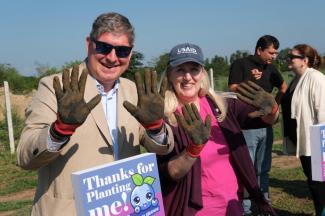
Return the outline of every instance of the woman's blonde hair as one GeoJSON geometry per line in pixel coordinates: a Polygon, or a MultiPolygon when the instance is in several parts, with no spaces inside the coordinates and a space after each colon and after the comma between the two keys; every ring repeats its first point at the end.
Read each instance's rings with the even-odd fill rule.
{"type": "MultiPolygon", "coordinates": [[[[202,65],[202,67],[203,77],[201,81],[201,88],[199,92],[199,96],[201,97],[206,96],[210,97],[218,108],[219,109],[217,119],[219,122],[223,121],[226,116],[227,109],[225,101],[223,97],[215,92],[210,86],[210,82],[208,74],[204,68],[202,65]]],[[[177,122],[174,113],[179,104],[176,94],[171,82],[168,79],[168,73],[171,73],[173,69],[171,66],[168,66],[166,70],[162,73],[161,79],[162,81],[165,77],[166,78],[168,83],[167,86],[167,90],[165,94],[165,107],[164,111],[168,121],[173,125],[177,125],[177,122]]]]}

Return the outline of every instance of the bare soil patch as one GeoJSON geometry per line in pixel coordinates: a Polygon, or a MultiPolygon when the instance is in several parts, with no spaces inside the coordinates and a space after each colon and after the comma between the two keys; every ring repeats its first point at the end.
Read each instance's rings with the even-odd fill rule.
{"type": "Polygon", "coordinates": [[[19,191],[21,192],[13,193],[8,195],[0,196],[0,202],[6,202],[17,201],[28,200],[32,200],[34,198],[35,190],[36,189],[28,189],[30,190],[19,191]]]}
{"type": "MultiPolygon", "coordinates": [[[[20,118],[24,119],[25,117],[25,110],[27,106],[30,102],[34,93],[33,91],[32,93],[24,95],[20,95],[10,94],[10,100],[11,104],[12,112],[16,112],[20,118]]],[[[4,89],[2,86],[0,89],[0,121],[4,119],[5,103],[4,89]]]]}
{"type": "Polygon", "coordinates": [[[279,155],[274,155],[272,159],[272,167],[276,168],[285,169],[289,169],[296,168],[301,166],[300,160],[295,156],[279,155]]]}
{"type": "Polygon", "coordinates": [[[5,212],[0,212],[0,216],[10,216],[14,215],[16,211],[9,211],[5,212]]]}

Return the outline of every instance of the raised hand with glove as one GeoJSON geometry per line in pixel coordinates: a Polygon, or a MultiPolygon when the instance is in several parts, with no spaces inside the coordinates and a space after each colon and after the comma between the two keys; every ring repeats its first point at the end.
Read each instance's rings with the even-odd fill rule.
{"type": "Polygon", "coordinates": [[[237,88],[238,94],[237,93],[238,98],[245,102],[254,106],[259,109],[259,110],[249,113],[248,116],[252,118],[264,116],[269,115],[274,115],[278,113],[278,105],[275,100],[272,94],[268,93],[267,92],[263,90],[264,89],[251,81],[247,81],[247,83],[244,82],[240,84],[237,88]]]}
{"type": "Polygon", "coordinates": [[[71,136],[78,127],[83,124],[90,112],[101,100],[101,96],[98,95],[92,98],[87,104],[84,99],[85,86],[88,73],[87,70],[83,70],[83,71],[78,81],[79,73],[79,66],[74,66],[72,70],[71,77],[68,69],[64,69],[62,76],[62,89],[58,76],[55,76],[53,80],[53,86],[57,100],[57,119],[51,126],[50,131],[50,135],[55,139],[59,141],[64,140],[71,136]]]}
{"type": "Polygon", "coordinates": [[[162,129],[164,123],[163,119],[164,115],[164,98],[165,92],[167,88],[167,81],[168,80],[164,79],[159,93],[158,94],[157,81],[157,74],[154,70],[153,72],[146,70],[144,74],[144,86],[143,84],[141,76],[138,71],[135,75],[135,81],[137,89],[138,97],[138,102],[137,106],[134,105],[127,101],[123,101],[123,106],[132,114],[145,129],[153,132],[158,131],[162,129]]]}
{"type": "Polygon", "coordinates": [[[210,135],[211,129],[211,117],[209,114],[206,118],[204,124],[197,109],[196,105],[192,103],[193,104],[186,104],[186,105],[182,107],[182,110],[183,116],[177,113],[175,113],[175,115],[179,124],[185,131],[189,137],[191,141],[189,145],[187,146],[186,150],[189,155],[193,157],[198,157],[204,146],[204,145],[208,140],[210,135]]]}

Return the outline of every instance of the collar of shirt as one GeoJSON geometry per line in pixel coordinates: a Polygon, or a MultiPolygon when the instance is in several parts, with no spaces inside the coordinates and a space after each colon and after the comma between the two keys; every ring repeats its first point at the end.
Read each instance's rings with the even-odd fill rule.
{"type": "Polygon", "coordinates": [[[256,55],[250,55],[249,57],[254,63],[255,61],[255,65],[256,64],[263,67],[267,66],[268,65],[264,62],[263,61],[261,58],[256,55]]]}
{"type": "Polygon", "coordinates": [[[96,80],[95,79],[96,83],[96,86],[98,91],[101,96],[103,96],[112,97],[115,93],[116,95],[116,93],[118,89],[120,84],[120,80],[118,80],[120,79],[116,80],[113,87],[110,91],[106,92],[104,90],[104,86],[101,84],[96,80]]]}

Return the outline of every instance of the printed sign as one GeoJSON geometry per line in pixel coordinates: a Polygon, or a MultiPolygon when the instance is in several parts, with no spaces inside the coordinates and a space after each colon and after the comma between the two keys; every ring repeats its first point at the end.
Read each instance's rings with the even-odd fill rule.
{"type": "Polygon", "coordinates": [[[316,125],[310,126],[310,134],[311,154],[312,174],[312,179],[315,181],[325,181],[325,124],[320,124],[316,125]]]}
{"type": "Polygon", "coordinates": [[[147,153],[135,156],[96,167],[72,173],[72,182],[74,191],[77,214],[81,216],[101,216],[124,215],[137,216],[164,215],[163,201],[162,198],[156,157],[154,153],[147,153]]]}

